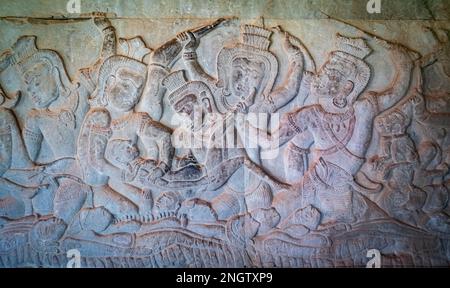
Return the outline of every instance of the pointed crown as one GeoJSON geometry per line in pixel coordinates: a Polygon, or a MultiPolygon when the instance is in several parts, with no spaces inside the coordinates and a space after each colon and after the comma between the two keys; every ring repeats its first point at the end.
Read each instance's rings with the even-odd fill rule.
{"type": "Polygon", "coordinates": [[[263,50],[268,50],[270,45],[270,37],[272,32],[261,27],[256,26],[247,24],[241,26],[241,43],[248,46],[263,50]]]}
{"type": "Polygon", "coordinates": [[[360,59],[365,59],[372,51],[372,50],[362,38],[351,38],[343,36],[337,33],[336,38],[336,42],[337,50],[341,51],[354,56],[360,59]]]}

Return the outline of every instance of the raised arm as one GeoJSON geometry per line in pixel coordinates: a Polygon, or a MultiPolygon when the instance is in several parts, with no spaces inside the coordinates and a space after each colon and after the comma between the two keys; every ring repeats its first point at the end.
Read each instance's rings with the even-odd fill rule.
{"type": "Polygon", "coordinates": [[[413,57],[415,57],[412,52],[407,50],[407,48],[397,44],[393,44],[383,41],[384,46],[390,51],[390,57],[394,65],[395,69],[395,75],[393,79],[387,89],[377,94],[378,106],[379,112],[386,110],[393,106],[400,100],[404,97],[408,90],[410,86],[412,71],[414,66],[413,57]]]}
{"type": "MultiPolygon", "coordinates": [[[[162,118],[163,110],[162,100],[166,90],[162,85],[162,81],[168,74],[172,65],[178,58],[180,53],[189,42],[189,38],[187,34],[192,35],[193,41],[197,42],[195,35],[201,37],[214,29],[221,23],[225,21],[225,19],[219,19],[212,24],[201,27],[190,32],[185,32],[180,34],[175,38],[168,41],[153,51],[150,56],[150,62],[148,66],[147,81],[140,101],[137,106],[137,112],[147,112],[154,120],[158,121],[162,118]]],[[[195,53],[196,47],[187,47],[193,53],[184,53],[183,58],[185,58],[189,70],[192,71],[193,79],[197,79],[196,73],[202,75],[207,75],[195,59],[191,59],[195,53]]]]}
{"type": "Polygon", "coordinates": [[[80,83],[82,88],[86,90],[86,92],[89,96],[95,89],[97,84],[98,71],[100,67],[104,60],[113,55],[117,55],[117,41],[116,36],[115,29],[107,18],[103,17],[97,17],[93,19],[95,24],[102,34],[102,44],[99,57],[96,61],[92,66],[80,69],[78,79],[80,83]]]}
{"type": "MultiPolygon", "coordinates": [[[[273,105],[273,109],[270,109],[272,113],[276,111],[290,102],[298,93],[301,85],[304,67],[304,55],[302,50],[299,46],[294,44],[294,38],[287,33],[285,33],[284,43],[283,47],[288,57],[289,66],[287,75],[282,84],[275,89],[270,95],[270,99],[273,105]]],[[[299,45],[299,41],[295,41],[299,45]]]]}
{"type": "Polygon", "coordinates": [[[300,134],[307,133],[308,129],[307,123],[304,120],[307,113],[309,113],[309,107],[305,107],[297,111],[285,114],[281,117],[280,123],[277,129],[271,133],[255,127],[247,122],[246,127],[249,131],[249,132],[258,137],[248,137],[255,144],[260,146],[264,149],[272,149],[280,147],[295,137],[300,134]]]}
{"type": "Polygon", "coordinates": [[[103,40],[102,45],[100,57],[101,59],[105,59],[113,55],[117,55],[117,39],[115,29],[112,25],[109,19],[101,17],[97,17],[93,19],[95,24],[101,32],[103,36],[103,40]]]}
{"type": "Polygon", "coordinates": [[[188,31],[181,33],[177,36],[180,41],[184,43],[183,54],[183,59],[190,78],[192,80],[197,80],[202,81],[210,85],[214,85],[216,83],[216,79],[205,72],[202,66],[198,63],[196,50],[199,44],[199,41],[192,32],[188,31]]]}
{"type": "Polygon", "coordinates": [[[168,41],[154,50],[150,55],[150,59],[147,72],[147,79],[142,96],[136,107],[136,112],[147,112],[153,120],[159,121],[163,114],[163,98],[166,90],[162,84],[162,80],[169,74],[171,64],[175,61],[182,50],[182,43],[176,38],[175,38],[168,41]]]}
{"type": "Polygon", "coordinates": [[[421,67],[424,68],[433,64],[437,61],[443,56],[445,55],[447,49],[449,48],[446,49],[450,43],[449,42],[441,41],[440,37],[438,35],[434,30],[429,27],[424,27],[424,30],[428,32],[432,35],[433,40],[436,44],[434,51],[431,52],[431,53],[424,55],[420,60],[421,67]]]}

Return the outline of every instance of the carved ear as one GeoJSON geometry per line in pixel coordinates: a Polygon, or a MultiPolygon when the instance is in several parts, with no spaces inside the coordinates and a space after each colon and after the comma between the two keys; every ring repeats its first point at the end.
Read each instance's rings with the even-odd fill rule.
{"type": "Polygon", "coordinates": [[[441,43],[445,43],[449,41],[450,41],[450,31],[443,29],[437,29],[436,31],[436,35],[441,43]]]}
{"type": "Polygon", "coordinates": [[[59,84],[58,88],[59,90],[59,85],[61,87],[65,95],[68,91],[68,87],[66,87],[64,83],[62,77],[61,79],[61,74],[59,70],[56,66],[53,66],[52,69],[52,74],[54,78],[59,80],[59,84]]]}
{"type": "Polygon", "coordinates": [[[105,90],[108,89],[109,89],[109,87],[115,83],[116,77],[114,75],[110,75],[107,79],[105,85],[105,90]]]}
{"type": "Polygon", "coordinates": [[[105,84],[104,89],[102,96],[102,97],[100,100],[102,104],[106,106],[108,103],[107,95],[111,86],[114,85],[115,81],[116,81],[116,77],[114,75],[110,75],[107,79],[105,84]]]}
{"type": "Polygon", "coordinates": [[[346,95],[348,95],[353,92],[354,86],[354,82],[353,82],[349,80],[348,79],[344,87],[344,91],[346,95]]]}
{"type": "Polygon", "coordinates": [[[202,103],[202,105],[205,110],[209,112],[207,113],[212,113],[212,109],[210,101],[207,97],[206,99],[206,94],[207,93],[203,92],[201,94],[202,101],[201,99],[202,103]]]}

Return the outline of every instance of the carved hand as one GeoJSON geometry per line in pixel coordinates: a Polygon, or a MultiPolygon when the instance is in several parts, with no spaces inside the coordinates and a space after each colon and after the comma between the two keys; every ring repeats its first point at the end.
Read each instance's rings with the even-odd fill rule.
{"type": "Polygon", "coordinates": [[[157,180],[161,178],[165,173],[162,168],[158,167],[153,170],[153,172],[149,175],[148,180],[152,183],[157,183],[157,180]]]}
{"type": "Polygon", "coordinates": [[[294,62],[300,66],[303,62],[303,55],[301,50],[299,46],[293,44],[292,41],[292,36],[287,32],[285,32],[285,39],[283,45],[284,50],[285,50],[288,55],[289,61],[290,63],[294,62]]]}
{"type": "Polygon", "coordinates": [[[183,32],[177,35],[177,39],[184,45],[184,50],[188,51],[189,52],[193,52],[198,48],[199,42],[196,38],[192,32],[188,31],[184,32],[183,32]]]}
{"type": "Polygon", "coordinates": [[[236,106],[236,112],[241,113],[247,113],[248,111],[248,107],[245,102],[239,102],[236,106]]]}
{"type": "Polygon", "coordinates": [[[303,62],[303,56],[301,48],[299,46],[301,45],[298,40],[289,33],[285,31],[280,27],[282,26],[277,26],[272,28],[272,29],[275,33],[280,34],[285,37],[284,38],[283,47],[289,58],[289,62],[296,62],[296,64],[302,64],[303,62]]]}
{"type": "Polygon", "coordinates": [[[162,162],[158,165],[158,167],[163,173],[163,174],[167,173],[170,169],[170,168],[166,163],[162,162]]]}
{"type": "Polygon", "coordinates": [[[95,25],[101,30],[103,31],[105,29],[112,26],[112,25],[109,19],[104,17],[95,17],[94,20],[95,25]]]}
{"type": "Polygon", "coordinates": [[[404,63],[408,63],[408,64],[413,62],[420,58],[419,54],[411,50],[400,44],[386,41],[386,40],[378,38],[375,38],[376,42],[391,52],[392,59],[393,59],[397,62],[404,63]]]}
{"type": "Polygon", "coordinates": [[[86,121],[85,125],[88,127],[104,128],[108,128],[110,124],[111,120],[109,113],[106,109],[98,109],[96,110],[90,111],[86,117],[86,121]]]}

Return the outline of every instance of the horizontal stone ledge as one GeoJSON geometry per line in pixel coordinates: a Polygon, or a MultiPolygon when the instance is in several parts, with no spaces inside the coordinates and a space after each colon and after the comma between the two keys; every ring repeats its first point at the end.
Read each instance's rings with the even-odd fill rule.
{"type": "Polygon", "coordinates": [[[141,0],[131,1],[109,0],[100,1],[72,0],[41,1],[36,0],[4,0],[0,12],[0,17],[27,17],[60,19],[71,18],[82,18],[94,11],[106,12],[110,18],[153,18],[157,19],[164,18],[213,18],[232,15],[245,19],[264,17],[275,19],[320,19],[327,18],[326,14],[343,19],[397,20],[448,20],[450,14],[448,0],[398,0],[392,1],[380,0],[381,13],[368,13],[367,8],[368,0],[339,0],[335,1],[327,0],[285,0],[281,1],[263,0],[244,1],[238,0],[224,0],[220,1],[202,0],[141,0]],[[79,1],[80,5],[78,13],[68,13],[67,4],[71,1],[79,1]]]}

